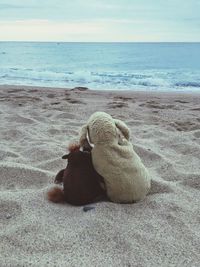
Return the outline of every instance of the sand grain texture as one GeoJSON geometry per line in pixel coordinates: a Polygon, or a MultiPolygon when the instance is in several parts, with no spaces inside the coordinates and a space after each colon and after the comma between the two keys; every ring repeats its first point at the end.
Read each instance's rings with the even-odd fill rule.
{"type": "Polygon", "coordinates": [[[100,266],[135,266],[139,267],[160,266],[199,266],[200,260],[200,110],[200,95],[169,93],[104,92],[77,89],[73,90],[27,87],[1,86],[0,91],[0,226],[0,266],[100,266]],[[94,111],[105,111],[117,118],[124,120],[130,127],[132,134],[132,141],[136,151],[149,169],[153,179],[151,192],[144,201],[134,204],[123,205],[106,202],[94,204],[95,208],[84,213],[83,207],[53,204],[47,201],[45,195],[57,172],[67,164],[60,157],[65,153],[67,144],[70,140],[76,137],[81,126],[94,111]]]}

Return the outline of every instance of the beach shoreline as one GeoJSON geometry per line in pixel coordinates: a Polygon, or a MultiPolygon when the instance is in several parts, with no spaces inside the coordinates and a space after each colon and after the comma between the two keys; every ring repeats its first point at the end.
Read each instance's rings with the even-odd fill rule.
{"type": "Polygon", "coordinates": [[[165,90],[161,89],[148,90],[148,88],[146,89],[138,89],[140,90],[132,89],[95,89],[88,87],[85,86],[67,87],[43,86],[37,85],[39,86],[33,85],[25,85],[27,84],[22,85],[2,84],[0,84],[0,90],[7,90],[11,89],[16,90],[22,89],[31,90],[36,90],[34,89],[41,90],[55,90],[60,91],[64,90],[73,91],[85,91],[101,93],[101,92],[110,93],[108,92],[115,93],[121,93],[144,94],[148,94],[152,95],[157,94],[177,95],[175,94],[183,95],[196,95],[200,94],[199,90],[176,89],[170,90],[170,88],[165,90]]]}
{"type": "Polygon", "coordinates": [[[199,207],[200,191],[200,93],[195,92],[162,92],[102,90],[89,90],[27,86],[18,86],[0,85],[0,148],[1,152],[0,175],[0,266],[143,266],[198,266],[199,260],[200,211],[199,207]],[[77,139],[80,128],[94,111],[104,111],[126,122],[131,131],[131,140],[135,150],[149,170],[153,180],[150,194],[142,201],[137,203],[124,205],[107,202],[94,204],[95,209],[84,213],[82,207],[54,204],[47,201],[46,193],[53,184],[53,180],[57,172],[67,164],[61,158],[66,151],[67,144],[73,139],[77,139]]]}

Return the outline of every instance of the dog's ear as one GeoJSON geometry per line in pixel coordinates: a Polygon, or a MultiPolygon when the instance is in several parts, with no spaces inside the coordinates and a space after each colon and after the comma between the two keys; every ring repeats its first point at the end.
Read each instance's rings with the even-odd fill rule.
{"type": "Polygon", "coordinates": [[[116,126],[121,132],[128,141],[130,138],[130,131],[126,124],[122,121],[117,119],[114,119],[115,124],[116,126]]]}
{"type": "Polygon", "coordinates": [[[56,176],[54,182],[55,184],[59,184],[63,183],[63,181],[64,173],[65,169],[63,169],[59,171],[56,176]]]}
{"type": "Polygon", "coordinates": [[[69,154],[65,154],[67,155],[63,155],[62,158],[63,159],[68,159],[69,154]]]}
{"type": "Polygon", "coordinates": [[[87,125],[84,125],[81,129],[79,137],[79,140],[80,146],[83,146],[85,142],[87,139],[87,125]]]}

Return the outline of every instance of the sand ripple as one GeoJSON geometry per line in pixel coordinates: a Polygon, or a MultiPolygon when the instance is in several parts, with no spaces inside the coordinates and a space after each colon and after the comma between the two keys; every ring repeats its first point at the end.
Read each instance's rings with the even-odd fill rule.
{"type": "Polygon", "coordinates": [[[17,164],[0,164],[0,175],[1,179],[0,188],[2,190],[14,190],[36,188],[40,188],[45,185],[49,184],[49,177],[51,177],[51,174],[47,172],[35,168],[29,167],[25,166],[27,165],[17,164]]]}
{"type": "Polygon", "coordinates": [[[112,92],[87,91],[57,89],[17,87],[1,87],[0,98],[0,161],[0,266],[4,267],[11,266],[77,266],[95,266],[99,267],[112,266],[118,267],[125,266],[129,267],[172,266],[194,267],[199,266],[200,228],[200,211],[199,207],[200,191],[200,128],[199,107],[200,95],[154,93],[112,92]],[[137,203],[124,205],[107,202],[94,204],[94,209],[84,212],[82,207],[49,203],[46,198],[46,192],[52,186],[52,182],[57,172],[67,164],[61,158],[66,151],[68,142],[77,137],[80,127],[92,113],[98,110],[106,111],[117,118],[125,120],[131,129],[131,137],[136,151],[140,156],[147,167],[152,177],[152,187],[147,197],[142,201],[137,203]]]}

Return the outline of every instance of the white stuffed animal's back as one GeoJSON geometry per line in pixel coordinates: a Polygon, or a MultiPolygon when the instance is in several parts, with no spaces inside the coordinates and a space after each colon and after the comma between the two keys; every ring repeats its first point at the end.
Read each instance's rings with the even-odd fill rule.
{"type": "Polygon", "coordinates": [[[96,112],[91,115],[86,125],[82,127],[80,135],[80,144],[82,145],[86,138],[88,133],[89,140],[94,146],[91,152],[92,154],[92,159],[94,167],[99,174],[103,177],[105,182],[108,196],[113,202],[129,203],[143,199],[150,189],[150,179],[147,171],[145,167],[138,156],[134,151],[132,145],[129,141],[130,135],[129,127],[122,121],[117,119],[113,119],[110,115],[104,112],[96,112]]]}
{"type": "Polygon", "coordinates": [[[148,173],[146,169],[138,155],[134,152],[132,145],[129,141],[125,140],[123,145],[114,143],[110,144],[104,144],[96,145],[93,149],[92,154],[93,164],[97,172],[104,177],[105,182],[108,195],[111,200],[115,202],[127,203],[137,201],[143,199],[146,195],[150,187],[150,181],[148,173]]]}

